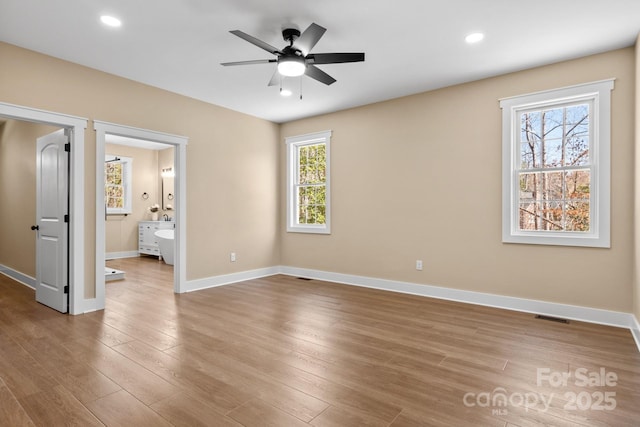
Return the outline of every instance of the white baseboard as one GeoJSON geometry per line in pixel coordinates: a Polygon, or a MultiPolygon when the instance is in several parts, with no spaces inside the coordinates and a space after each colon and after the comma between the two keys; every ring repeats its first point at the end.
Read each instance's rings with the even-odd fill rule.
{"type": "Polygon", "coordinates": [[[463,290],[427,285],[381,279],[293,267],[281,266],[280,273],[286,275],[310,278],[351,285],[448,300],[523,312],[527,312],[568,319],[631,329],[633,324],[634,316],[628,313],[527,299],[463,290]]]}
{"type": "MultiPolygon", "coordinates": [[[[285,266],[276,266],[188,281],[186,292],[191,292],[279,274],[308,278],[343,284],[434,298],[529,313],[545,315],[567,319],[630,329],[640,352],[640,324],[633,314],[615,311],[513,297],[428,285],[382,279],[285,266]]],[[[84,312],[92,311],[90,304],[86,304],[84,312]]]]}
{"type": "Polygon", "coordinates": [[[96,311],[98,310],[97,305],[97,299],[95,298],[91,298],[89,299],[84,299],[83,304],[83,306],[81,310],[77,310],[79,315],[80,314],[84,314],[96,311]]]}
{"type": "Polygon", "coordinates": [[[252,270],[200,279],[187,281],[186,288],[186,292],[190,292],[215,287],[227,285],[243,281],[275,275],[280,273],[280,267],[269,267],[265,268],[252,270]]]}
{"type": "Polygon", "coordinates": [[[138,251],[127,251],[125,252],[114,252],[106,253],[105,256],[105,260],[119,259],[126,258],[132,258],[140,256],[138,251]]]}
{"type": "Polygon", "coordinates": [[[6,266],[0,264],[0,273],[32,289],[35,289],[36,279],[27,275],[26,275],[6,266]]]}

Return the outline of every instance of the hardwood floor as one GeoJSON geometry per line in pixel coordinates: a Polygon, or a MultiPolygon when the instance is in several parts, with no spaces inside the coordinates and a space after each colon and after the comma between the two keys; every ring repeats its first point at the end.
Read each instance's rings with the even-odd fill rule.
{"type": "Polygon", "coordinates": [[[428,426],[531,426],[535,425],[640,426],[640,355],[628,330],[576,322],[565,324],[536,319],[534,315],[282,276],[277,276],[181,295],[173,295],[171,268],[150,257],[110,261],[109,266],[126,271],[126,280],[106,283],[106,310],[79,316],[62,315],[35,302],[33,291],[0,275],[0,426],[106,425],[111,426],[428,426]],[[582,377],[598,380],[603,371],[608,384],[582,385],[582,377]]]}

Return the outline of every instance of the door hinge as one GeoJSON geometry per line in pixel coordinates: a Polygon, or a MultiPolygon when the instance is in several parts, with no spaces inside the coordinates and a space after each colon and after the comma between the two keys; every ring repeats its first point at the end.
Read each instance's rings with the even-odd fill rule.
{"type": "Polygon", "coordinates": [[[71,150],[71,144],[69,143],[65,143],[64,147],[65,151],[66,152],[70,152],[71,150]]]}
{"type": "Polygon", "coordinates": [[[64,293],[67,294],[69,293],[69,286],[67,285],[65,286],[64,287],[64,293]]]}
{"type": "Polygon", "coordinates": [[[66,214],[64,216],[64,221],[65,223],[69,223],[69,216],[70,215],[66,214]]]}

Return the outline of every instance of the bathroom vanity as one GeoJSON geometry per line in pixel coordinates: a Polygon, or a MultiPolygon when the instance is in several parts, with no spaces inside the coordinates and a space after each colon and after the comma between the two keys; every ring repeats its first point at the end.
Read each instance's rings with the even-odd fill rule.
{"type": "Polygon", "coordinates": [[[139,247],[138,252],[141,254],[151,255],[160,257],[160,251],[157,238],[154,233],[159,230],[166,229],[174,229],[174,221],[141,221],[138,223],[139,231],[139,247]]]}

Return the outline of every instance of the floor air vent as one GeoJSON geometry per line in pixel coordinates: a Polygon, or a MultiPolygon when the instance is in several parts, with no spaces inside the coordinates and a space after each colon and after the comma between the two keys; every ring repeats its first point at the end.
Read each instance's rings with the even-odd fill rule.
{"type": "Polygon", "coordinates": [[[555,317],[543,315],[536,315],[535,318],[544,320],[551,321],[559,323],[569,324],[569,320],[555,317]]]}
{"type": "Polygon", "coordinates": [[[310,281],[313,279],[309,278],[301,277],[297,277],[297,279],[306,281],[310,281]]]}

